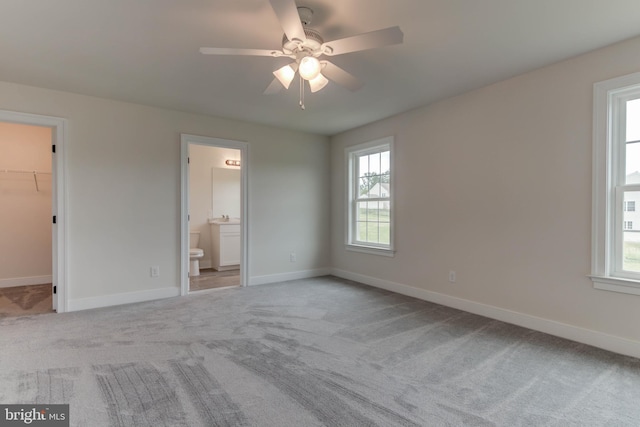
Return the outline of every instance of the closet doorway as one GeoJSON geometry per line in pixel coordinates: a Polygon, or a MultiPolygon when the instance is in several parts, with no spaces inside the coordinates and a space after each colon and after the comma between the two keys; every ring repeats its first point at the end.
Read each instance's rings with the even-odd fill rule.
{"type": "Polygon", "coordinates": [[[56,118],[4,111],[0,111],[0,317],[66,311],[64,272],[64,212],[63,163],[65,120],[56,118]]]}

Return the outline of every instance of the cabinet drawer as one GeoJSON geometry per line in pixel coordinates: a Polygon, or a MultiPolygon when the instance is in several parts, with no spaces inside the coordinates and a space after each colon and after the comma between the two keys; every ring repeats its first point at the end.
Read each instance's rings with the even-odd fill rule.
{"type": "Polygon", "coordinates": [[[221,224],[219,225],[220,229],[220,233],[239,233],[240,231],[240,224],[221,224]]]}

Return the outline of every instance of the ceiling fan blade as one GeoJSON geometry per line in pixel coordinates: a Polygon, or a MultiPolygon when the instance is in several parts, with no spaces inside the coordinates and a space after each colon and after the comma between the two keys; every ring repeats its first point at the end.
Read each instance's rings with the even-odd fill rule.
{"type": "Polygon", "coordinates": [[[282,52],[278,51],[262,49],[246,49],[224,48],[204,48],[204,47],[199,49],[202,54],[215,55],[233,55],[256,56],[263,56],[276,57],[284,55],[282,52]]]}
{"type": "Polygon", "coordinates": [[[276,78],[275,77],[266,89],[263,94],[268,95],[274,94],[279,92],[283,87],[281,82],[276,78]]]}
{"type": "Polygon", "coordinates": [[[324,67],[322,70],[322,74],[328,79],[352,91],[356,91],[362,87],[362,83],[356,78],[352,75],[341,68],[332,63],[328,61],[321,61],[324,63],[324,67]]]}
{"type": "Polygon", "coordinates": [[[327,47],[331,49],[325,49],[325,55],[332,56],[358,51],[381,47],[391,45],[403,43],[403,34],[400,28],[396,26],[367,33],[327,42],[322,45],[323,48],[327,47]]]}
{"type": "Polygon", "coordinates": [[[298,40],[305,41],[306,37],[300,18],[297,7],[294,0],[269,0],[272,7],[287,37],[291,41],[298,40]]]}

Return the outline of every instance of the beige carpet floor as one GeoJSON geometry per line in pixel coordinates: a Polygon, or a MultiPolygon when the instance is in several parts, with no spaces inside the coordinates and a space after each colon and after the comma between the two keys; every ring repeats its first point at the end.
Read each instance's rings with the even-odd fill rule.
{"type": "Polygon", "coordinates": [[[509,324],[332,277],[327,277],[243,288],[233,288],[144,303],[70,313],[0,318],[0,403],[69,403],[71,426],[130,426],[134,427],[251,426],[281,427],[360,426],[634,426],[640,425],[640,361],[509,324]]]}

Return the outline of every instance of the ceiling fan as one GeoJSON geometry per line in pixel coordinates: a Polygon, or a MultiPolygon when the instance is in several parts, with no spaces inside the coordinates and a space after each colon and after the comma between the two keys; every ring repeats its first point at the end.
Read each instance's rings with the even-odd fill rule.
{"type": "Polygon", "coordinates": [[[295,0],[268,0],[272,7],[284,31],[281,50],[221,48],[204,47],[199,49],[202,54],[283,57],[292,58],[293,62],[273,72],[275,78],[263,93],[270,94],[278,92],[283,87],[288,89],[297,72],[300,78],[300,107],[304,110],[304,81],[308,82],[312,93],[319,91],[332,81],[352,91],[358,90],[362,85],[356,77],[327,60],[318,59],[323,56],[333,56],[396,44],[403,43],[403,34],[398,26],[383,29],[327,42],[322,37],[317,31],[309,28],[313,12],[309,7],[296,7],[295,0]]]}

